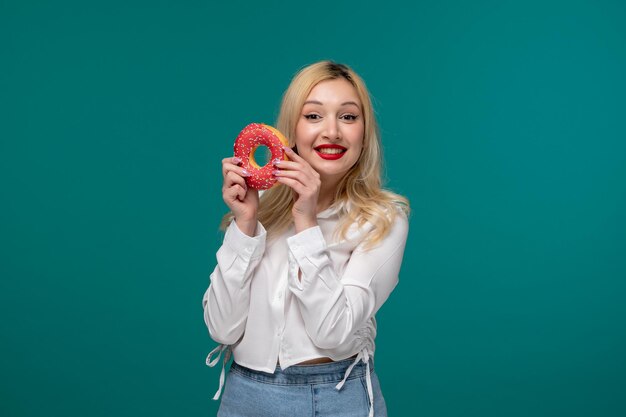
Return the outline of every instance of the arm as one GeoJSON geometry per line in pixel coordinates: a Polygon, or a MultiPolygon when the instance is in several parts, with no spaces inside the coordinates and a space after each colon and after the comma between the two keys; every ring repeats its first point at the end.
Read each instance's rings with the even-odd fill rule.
{"type": "Polygon", "coordinates": [[[250,294],[250,279],[264,252],[266,231],[259,222],[256,226],[256,235],[251,237],[242,232],[233,220],[226,231],[224,242],[217,253],[217,265],[210,276],[210,284],[203,297],[204,319],[212,339],[219,343],[228,345],[236,343],[243,334],[248,314],[250,294]]]}
{"type": "Polygon", "coordinates": [[[210,277],[211,282],[203,298],[204,319],[212,338],[217,342],[223,344],[234,344],[243,334],[248,313],[250,288],[249,281],[254,270],[260,261],[265,248],[265,230],[257,220],[258,198],[257,190],[248,189],[244,178],[249,175],[240,165],[242,161],[234,156],[222,160],[223,185],[222,192],[223,199],[235,217],[226,231],[223,243],[217,253],[217,265],[210,277]]]}
{"type": "Polygon", "coordinates": [[[288,239],[290,263],[295,262],[302,273],[301,283],[296,274],[289,277],[289,288],[297,297],[307,332],[315,344],[320,348],[331,349],[344,343],[350,335],[363,326],[378,310],[386,300],[397,283],[408,231],[408,221],[404,215],[399,213],[394,221],[390,233],[375,247],[366,251],[361,244],[354,250],[342,277],[336,274],[329,257],[325,241],[319,227],[309,228],[288,239]]]}

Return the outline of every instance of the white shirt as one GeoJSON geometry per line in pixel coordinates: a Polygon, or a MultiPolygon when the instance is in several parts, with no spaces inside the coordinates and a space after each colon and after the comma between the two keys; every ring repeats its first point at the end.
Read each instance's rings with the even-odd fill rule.
{"type": "MultiPolygon", "coordinates": [[[[207,365],[214,366],[220,358],[211,361],[211,354],[232,349],[236,363],[258,371],[274,373],[278,361],[282,369],[313,358],[328,357],[337,362],[358,354],[355,364],[360,360],[367,362],[374,355],[376,330],[375,315],[397,284],[408,231],[408,222],[404,213],[398,212],[389,233],[380,243],[368,250],[364,249],[364,239],[373,228],[369,222],[360,228],[354,223],[349,230],[346,239],[336,240],[334,234],[342,207],[332,207],[317,214],[318,225],[295,234],[293,226],[282,235],[267,242],[265,228],[258,222],[255,236],[251,237],[241,232],[234,221],[227,227],[223,243],[217,253],[217,265],[210,276],[210,284],[203,297],[204,319],[212,339],[221,344],[207,357],[207,365]],[[300,269],[301,280],[297,277],[300,269]]],[[[219,397],[224,378],[223,371],[219,390],[215,397],[219,397]]],[[[345,373],[347,378],[352,367],[345,373]]]]}

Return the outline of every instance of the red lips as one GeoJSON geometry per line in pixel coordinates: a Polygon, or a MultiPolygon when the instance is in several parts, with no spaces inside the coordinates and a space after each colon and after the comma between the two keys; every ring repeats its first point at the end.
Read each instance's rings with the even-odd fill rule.
{"type": "Polygon", "coordinates": [[[327,144],[325,145],[321,145],[315,148],[316,153],[323,159],[328,160],[335,160],[339,159],[344,155],[347,150],[347,148],[338,145],[332,144],[327,144]],[[325,150],[328,149],[337,150],[332,153],[325,153],[319,151],[321,150],[325,150]]]}

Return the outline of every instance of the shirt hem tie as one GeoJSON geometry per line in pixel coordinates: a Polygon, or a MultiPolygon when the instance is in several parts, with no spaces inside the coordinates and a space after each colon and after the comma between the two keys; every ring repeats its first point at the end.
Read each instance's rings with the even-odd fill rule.
{"type": "Polygon", "coordinates": [[[224,344],[220,344],[214,349],[209,353],[206,359],[206,365],[210,367],[214,367],[219,361],[221,355],[225,351],[222,363],[222,367],[220,375],[220,380],[219,387],[216,393],[212,399],[214,400],[218,400],[225,382],[225,366],[231,356],[232,351],[228,345],[224,344]],[[218,355],[215,359],[211,360],[211,356],[218,351],[218,355]]]}
{"type": "Polygon", "coordinates": [[[363,361],[366,365],[366,381],[368,393],[370,404],[369,417],[374,417],[374,407],[373,391],[370,374],[370,366],[369,362],[370,356],[367,348],[363,348],[358,354],[354,361],[347,369],[343,379],[335,388],[340,391],[346,381],[355,365],[360,361],[363,361]]]}

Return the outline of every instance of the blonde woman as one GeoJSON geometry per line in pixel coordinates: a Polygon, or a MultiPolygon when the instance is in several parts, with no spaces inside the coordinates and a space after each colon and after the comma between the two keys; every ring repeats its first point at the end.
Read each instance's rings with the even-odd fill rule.
{"type": "Polygon", "coordinates": [[[375,315],[397,284],[408,231],[408,203],[405,198],[381,188],[381,148],[378,130],[369,94],[362,79],[349,67],[329,61],[322,61],[304,68],[295,76],[283,97],[277,127],[291,142],[284,148],[290,161],[274,161],[277,184],[260,196],[256,190],[247,188],[244,178],[248,175],[236,157],[222,160],[223,198],[231,212],[223,218],[224,241],[217,253],[217,265],[210,277],[210,284],[203,298],[204,317],[211,338],[220,344],[207,358],[207,365],[214,366],[225,351],[217,398],[225,387],[217,417],[312,416],[387,416],[386,406],[373,365],[376,330],[375,315]],[[233,352],[234,359],[226,380],[224,367],[233,352]]]}

